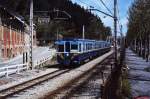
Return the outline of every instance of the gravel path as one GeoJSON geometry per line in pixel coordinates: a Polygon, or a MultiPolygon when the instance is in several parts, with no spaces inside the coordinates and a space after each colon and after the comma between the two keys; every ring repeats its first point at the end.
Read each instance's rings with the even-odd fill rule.
{"type": "Polygon", "coordinates": [[[140,57],[139,57],[130,50],[128,48],[126,51],[126,63],[130,69],[129,70],[129,75],[131,86],[132,95],[133,97],[142,96],[150,96],[150,72],[149,72],[145,70],[149,68],[150,70],[150,62],[147,62],[140,57]]]}

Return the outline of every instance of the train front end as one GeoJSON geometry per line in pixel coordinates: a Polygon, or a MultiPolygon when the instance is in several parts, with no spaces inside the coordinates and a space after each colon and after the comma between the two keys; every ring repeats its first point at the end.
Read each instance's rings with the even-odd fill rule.
{"type": "Polygon", "coordinates": [[[55,42],[55,43],[57,47],[57,61],[58,63],[63,65],[64,66],[68,66],[73,63],[72,62],[72,61],[74,54],[75,51],[76,53],[77,45],[71,40],[59,40],[55,42]]]}

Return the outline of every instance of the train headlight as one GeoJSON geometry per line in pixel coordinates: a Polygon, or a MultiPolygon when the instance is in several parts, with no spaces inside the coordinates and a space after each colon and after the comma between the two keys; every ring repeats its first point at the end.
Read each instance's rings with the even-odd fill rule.
{"type": "Polygon", "coordinates": [[[66,56],[69,56],[69,53],[67,53],[66,56]]]}

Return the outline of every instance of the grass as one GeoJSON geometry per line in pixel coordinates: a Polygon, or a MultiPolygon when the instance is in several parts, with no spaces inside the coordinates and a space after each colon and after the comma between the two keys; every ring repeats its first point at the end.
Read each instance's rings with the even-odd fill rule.
{"type": "Polygon", "coordinates": [[[131,95],[131,87],[128,79],[123,79],[122,82],[122,92],[123,96],[128,97],[132,96],[131,95]]]}
{"type": "Polygon", "coordinates": [[[128,72],[126,70],[124,73],[123,71],[122,77],[122,81],[121,79],[122,83],[121,93],[122,95],[122,99],[126,99],[128,96],[128,98],[131,97],[131,86],[129,80],[128,78],[127,80],[128,76],[128,72]]]}

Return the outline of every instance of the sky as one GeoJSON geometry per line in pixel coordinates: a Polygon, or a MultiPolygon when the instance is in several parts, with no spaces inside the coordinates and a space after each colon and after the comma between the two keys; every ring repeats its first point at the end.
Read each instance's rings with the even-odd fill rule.
{"type": "MultiPolygon", "coordinates": [[[[117,10],[118,18],[120,19],[119,23],[120,21],[120,25],[121,23],[123,27],[123,31],[124,35],[125,35],[127,31],[127,27],[128,19],[127,21],[128,14],[128,10],[131,5],[133,1],[134,0],[118,0],[118,12],[117,10]]],[[[89,9],[91,5],[93,8],[94,6],[94,8],[105,12],[109,14],[111,14],[104,6],[101,2],[101,0],[72,0],[73,3],[76,3],[82,6],[86,9],[89,9]]],[[[103,14],[96,11],[92,11],[92,12],[100,17],[105,26],[110,26],[112,29],[113,31],[113,19],[103,14]]],[[[114,5],[114,0],[102,0],[110,10],[113,14],[113,7],[114,9],[113,3],[114,5]]],[[[120,31],[119,26],[118,27],[118,31],[120,31]]],[[[118,35],[120,35],[119,32],[118,35]]]]}

